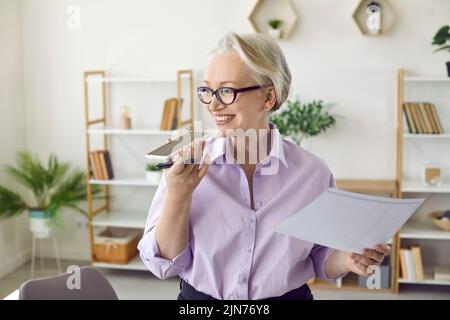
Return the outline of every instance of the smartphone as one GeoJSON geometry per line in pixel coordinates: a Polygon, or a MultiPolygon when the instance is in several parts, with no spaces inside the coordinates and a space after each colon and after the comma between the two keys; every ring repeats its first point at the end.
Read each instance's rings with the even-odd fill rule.
{"type": "Polygon", "coordinates": [[[208,137],[210,135],[206,132],[194,132],[190,131],[159,147],[149,152],[145,156],[146,158],[157,164],[157,167],[162,168],[166,168],[170,167],[173,163],[173,158],[183,147],[187,146],[197,139],[204,138],[208,137]]]}

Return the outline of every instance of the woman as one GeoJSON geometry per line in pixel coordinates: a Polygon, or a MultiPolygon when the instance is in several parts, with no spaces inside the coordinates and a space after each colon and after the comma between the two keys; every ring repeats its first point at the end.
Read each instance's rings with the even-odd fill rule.
{"type": "Polygon", "coordinates": [[[297,212],[329,187],[335,187],[334,178],[325,162],[311,153],[282,138],[269,119],[270,114],[281,106],[287,98],[291,81],[291,75],[283,54],[277,43],[259,34],[241,35],[230,33],[221,40],[208,65],[202,86],[197,91],[199,98],[214,119],[219,136],[202,143],[209,158],[203,165],[187,163],[193,155],[193,148],[184,151],[174,165],[166,171],[152,203],[144,235],[138,246],[143,263],[158,277],[163,279],[177,275],[182,279],[178,299],[313,299],[306,282],[316,276],[332,282],[349,272],[367,276],[367,267],[380,264],[390,248],[384,245],[367,250],[361,255],[339,251],[274,232],[272,228],[286,218],[297,212]],[[257,131],[256,141],[246,136],[239,149],[238,137],[229,134],[239,132],[257,131]],[[257,161],[251,151],[257,143],[257,161]]]}

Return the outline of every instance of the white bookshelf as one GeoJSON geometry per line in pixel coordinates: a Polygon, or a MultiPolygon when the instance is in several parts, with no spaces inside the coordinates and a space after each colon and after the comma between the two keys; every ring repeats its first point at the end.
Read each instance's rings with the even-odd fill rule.
{"type": "Polygon", "coordinates": [[[403,133],[403,137],[406,139],[450,139],[450,134],[419,134],[403,133]]]}
{"type": "Polygon", "coordinates": [[[424,285],[441,285],[445,286],[450,285],[450,281],[437,280],[433,279],[433,275],[432,271],[428,270],[425,270],[424,275],[424,281],[410,280],[399,278],[399,283],[405,284],[424,285]]]}
{"type": "Polygon", "coordinates": [[[412,239],[435,240],[450,240],[450,233],[439,229],[433,225],[431,221],[427,221],[427,222],[410,219],[402,228],[400,232],[400,237],[403,239],[412,239]]]}
{"type": "Polygon", "coordinates": [[[398,77],[398,130],[397,135],[398,149],[397,178],[401,187],[400,192],[400,198],[426,198],[424,203],[405,224],[399,232],[400,246],[404,245],[417,244],[422,248],[422,255],[425,272],[425,281],[414,281],[398,278],[398,284],[423,285],[450,285],[450,281],[441,281],[433,279],[433,268],[437,264],[449,265],[450,259],[446,259],[450,246],[450,232],[441,230],[434,225],[428,217],[429,212],[437,210],[450,209],[450,176],[449,172],[450,166],[450,116],[449,107],[450,77],[438,77],[406,76],[404,70],[399,70],[398,77]],[[440,120],[445,130],[444,134],[415,134],[409,133],[403,108],[403,102],[430,102],[436,105],[440,120]],[[425,163],[442,165],[443,171],[443,179],[440,185],[433,186],[426,184],[421,178],[425,163]],[[436,259],[440,256],[444,259],[436,259]]]}
{"type": "Polygon", "coordinates": [[[97,185],[122,186],[133,186],[152,187],[156,187],[159,185],[157,184],[149,181],[144,178],[122,178],[120,179],[100,180],[94,179],[90,179],[90,184],[97,185]]]}
{"type": "MultiPolygon", "coordinates": [[[[147,180],[145,176],[145,167],[146,161],[144,155],[151,148],[158,146],[169,138],[173,138],[180,135],[182,131],[193,127],[193,70],[179,70],[173,75],[140,77],[107,75],[104,70],[84,71],[83,82],[84,86],[85,126],[87,172],[89,185],[101,186],[102,194],[105,198],[99,201],[89,197],[90,219],[89,229],[90,245],[93,247],[96,232],[102,228],[111,227],[126,228],[144,230],[150,204],[158,183],[147,180]],[[96,149],[109,150],[114,171],[114,179],[100,180],[91,176],[90,152],[96,149]],[[166,101],[173,98],[184,102],[177,105],[177,130],[159,130],[166,101]],[[123,105],[131,107],[132,128],[126,129],[119,127],[120,109],[123,105]]],[[[93,254],[90,259],[95,267],[134,270],[147,270],[138,255],[126,264],[115,264],[96,261],[93,254]]]]}
{"type": "Polygon", "coordinates": [[[93,262],[92,265],[96,267],[103,268],[116,269],[129,270],[144,271],[148,271],[148,270],[143,263],[140,258],[138,254],[131,260],[126,264],[118,264],[102,262],[93,262]]]}
{"type": "Polygon", "coordinates": [[[449,83],[450,85],[450,77],[429,77],[411,76],[407,76],[403,78],[405,82],[438,82],[449,83]]]}
{"type": "Polygon", "coordinates": [[[144,229],[145,227],[147,216],[147,211],[139,212],[113,211],[111,212],[107,212],[101,213],[95,216],[92,220],[92,225],[96,227],[118,227],[138,229],[144,229]]]}
{"type": "Polygon", "coordinates": [[[402,190],[400,190],[404,193],[431,193],[429,194],[438,193],[450,193],[450,182],[444,180],[441,185],[435,186],[431,186],[426,184],[422,181],[418,180],[405,180],[402,184],[402,190]]]}
{"type": "Polygon", "coordinates": [[[105,127],[96,127],[90,128],[86,131],[91,135],[97,134],[101,135],[105,134],[110,135],[136,135],[165,136],[170,137],[176,135],[178,131],[176,130],[162,130],[142,128],[124,129],[112,127],[105,127]]]}
{"type": "Polygon", "coordinates": [[[177,80],[173,78],[162,77],[158,78],[146,77],[102,77],[104,78],[97,77],[94,77],[87,79],[88,84],[89,83],[176,83],[177,80]]]}

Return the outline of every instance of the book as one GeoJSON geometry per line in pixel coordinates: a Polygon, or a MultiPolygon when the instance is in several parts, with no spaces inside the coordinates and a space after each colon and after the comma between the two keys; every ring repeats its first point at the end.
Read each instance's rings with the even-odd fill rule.
{"type": "Polygon", "coordinates": [[[90,160],[91,169],[92,175],[94,179],[98,179],[99,176],[98,171],[97,165],[95,160],[94,157],[94,152],[91,152],[89,156],[90,160]]]}
{"type": "Polygon", "coordinates": [[[426,103],[420,102],[418,105],[425,123],[425,127],[426,133],[433,133],[433,127],[431,126],[431,122],[426,109],[425,104],[426,103]]]}
{"type": "Polygon", "coordinates": [[[422,258],[421,249],[419,246],[412,246],[411,249],[412,254],[414,263],[414,268],[417,282],[418,281],[424,281],[424,271],[422,258]]]}
{"type": "Polygon", "coordinates": [[[409,133],[417,133],[416,129],[412,116],[409,103],[404,103],[404,110],[405,116],[407,123],[409,131],[409,133]]]}
{"type": "Polygon", "coordinates": [[[421,129],[421,133],[424,134],[428,133],[426,125],[424,116],[422,112],[422,110],[419,103],[413,103],[413,106],[416,111],[417,117],[418,117],[419,125],[421,129]]]}
{"type": "Polygon", "coordinates": [[[408,280],[409,278],[409,277],[406,260],[406,249],[400,249],[400,259],[401,275],[402,279],[408,280]]]}
{"type": "Polygon", "coordinates": [[[169,106],[166,101],[163,110],[163,114],[161,120],[160,126],[160,130],[166,130],[167,119],[169,111],[169,106]]]}
{"type": "Polygon", "coordinates": [[[414,261],[413,257],[412,252],[410,249],[406,249],[405,252],[406,266],[408,274],[408,280],[413,281],[417,281],[416,271],[415,270],[414,265],[414,261]]]}
{"type": "Polygon", "coordinates": [[[437,134],[438,132],[439,131],[436,123],[432,112],[430,103],[424,103],[424,106],[429,119],[431,124],[433,134],[437,134]]]}
{"type": "Polygon", "coordinates": [[[96,163],[98,175],[98,179],[102,180],[106,179],[103,172],[102,165],[100,157],[100,150],[98,150],[94,152],[94,158],[96,163]]]}
{"type": "Polygon", "coordinates": [[[438,130],[440,134],[446,133],[445,132],[445,130],[443,128],[439,117],[435,106],[434,104],[429,104],[431,105],[431,109],[434,116],[435,121],[439,130],[438,130]]]}
{"type": "Polygon", "coordinates": [[[422,125],[419,117],[415,106],[413,103],[409,103],[410,109],[412,114],[413,120],[417,129],[417,132],[415,132],[419,134],[423,133],[422,125]]]}
{"type": "Polygon", "coordinates": [[[100,162],[101,172],[102,173],[102,177],[104,180],[108,180],[109,178],[106,164],[105,157],[105,152],[106,151],[102,150],[98,152],[100,162]]]}
{"type": "Polygon", "coordinates": [[[114,175],[112,166],[110,154],[108,150],[105,150],[104,153],[105,161],[107,170],[107,174],[109,179],[114,179],[114,175]]]}
{"type": "Polygon", "coordinates": [[[166,130],[170,130],[174,129],[173,125],[174,121],[175,116],[176,118],[177,112],[177,99],[173,98],[172,99],[168,99],[168,106],[169,104],[167,120],[166,125],[166,130]]]}

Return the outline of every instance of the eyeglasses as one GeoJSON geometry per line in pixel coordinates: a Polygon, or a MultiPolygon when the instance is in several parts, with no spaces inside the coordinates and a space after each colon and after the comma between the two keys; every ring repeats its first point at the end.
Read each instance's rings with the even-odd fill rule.
{"type": "Polygon", "coordinates": [[[254,86],[246,87],[238,89],[230,87],[223,87],[219,88],[215,91],[210,88],[206,87],[197,87],[197,94],[201,102],[205,104],[210,104],[214,95],[221,103],[225,105],[229,105],[233,103],[236,99],[238,93],[251,91],[263,88],[265,86],[256,85],[258,86],[254,86]]]}

